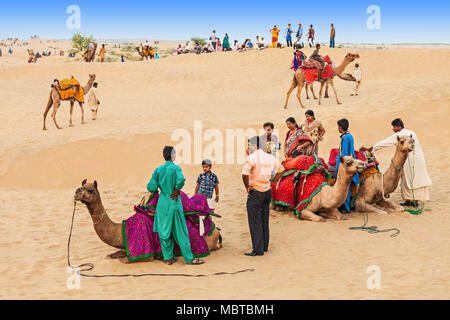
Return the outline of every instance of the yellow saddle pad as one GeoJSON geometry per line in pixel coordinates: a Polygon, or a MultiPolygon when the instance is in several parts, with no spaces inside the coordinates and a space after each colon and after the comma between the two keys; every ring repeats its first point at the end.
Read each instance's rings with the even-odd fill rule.
{"type": "Polygon", "coordinates": [[[74,99],[79,102],[84,103],[84,90],[81,86],[79,82],[74,78],[70,78],[72,79],[63,79],[59,82],[59,86],[56,87],[62,101],[63,100],[74,99]]]}

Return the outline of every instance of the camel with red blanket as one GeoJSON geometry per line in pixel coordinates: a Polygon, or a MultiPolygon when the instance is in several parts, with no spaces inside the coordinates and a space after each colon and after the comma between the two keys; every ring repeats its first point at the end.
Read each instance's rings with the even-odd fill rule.
{"type": "Polygon", "coordinates": [[[345,201],[353,176],[364,169],[364,163],[351,157],[346,156],[342,158],[336,183],[332,187],[328,182],[331,178],[326,165],[322,159],[317,159],[313,156],[300,156],[295,159],[289,159],[283,163],[286,171],[279,183],[272,187],[273,204],[293,208],[300,219],[321,222],[327,221],[324,218],[333,218],[339,220],[344,220],[344,216],[337,210],[345,201]]]}
{"type": "Polygon", "coordinates": [[[302,108],[305,108],[301,100],[300,94],[304,86],[312,84],[315,81],[319,81],[321,84],[319,95],[319,105],[321,105],[321,101],[322,91],[325,84],[329,84],[332,88],[336,97],[337,104],[341,104],[338,98],[337,92],[334,86],[333,78],[342,74],[347,66],[356,59],[361,57],[357,54],[348,53],[345,57],[342,63],[337,67],[333,69],[330,65],[327,65],[319,77],[319,70],[313,68],[309,69],[301,67],[295,71],[291,86],[287,94],[286,100],[284,108],[287,109],[289,98],[293,90],[298,86],[297,98],[302,108]]]}
{"type": "MultiPolygon", "coordinates": [[[[119,259],[122,263],[141,262],[150,262],[162,256],[158,234],[153,232],[154,211],[158,199],[154,193],[147,201],[142,201],[140,205],[135,207],[136,214],[121,223],[115,223],[108,216],[103,205],[98,188],[97,182],[89,183],[84,179],[81,188],[76,190],[74,199],[85,204],[91,216],[96,233],[104,243],[120,250],[107,256],[112,259],[119,259]]],[[[209,255],[210,251],[222,248],[222,236],[209,217],[212,213],[207,204],[206,195],[198,194],[190,199],[182,193],[181,198],[188,228],[191,247],[194,257],[199,258],[209,255]],[[192,211],[197,210],[202,212],[195,212],[190,216],[186,216],[186,211],[192,211]],[[203,225],[203,230],[198,228],[199,223],[203,225]],[[200,229],[204,232],[202,236],[200,229]]],[[[174,255],[181,255],[180,248],[175,244],[174,255]]]]}

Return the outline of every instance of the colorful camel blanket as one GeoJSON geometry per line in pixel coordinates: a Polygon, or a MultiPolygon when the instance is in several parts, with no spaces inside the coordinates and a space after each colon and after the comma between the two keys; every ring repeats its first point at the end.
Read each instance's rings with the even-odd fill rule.
{"type": "Polygon", "coordinates": [[[293,208],[300,219],[301,213],[317,193],[321,190],[323,186],[328,185],[331,176],[323,159],[317,158],[314,156],[300,156],[294,159],[288,159],[283,164],[285,171],[282,178],[279,183],[272,186],[272,203],[278,205],[293,208]]]}
{"type": "Polygon", "coordinates": [[[62,101],[70,99],[74,99],[79,102],[84,103],[84,90],[82,86],[80,84],[75,78],[70,78],[72,79],[62,79],[61,81],[57,81],[57,83],[55,86],[62,101]]]}
{"type": "MultiPolygon", "coordinates": [[[[135,210],[136,214],[128,219],[123,221],[122,225],[123,237],[127,255],[129,261],[135,261],[151,257],[162,256],[161,246],[160,242],[159,235],[153,231],[155,210],[160,195],[156,193],[142,201],[140,205],[135,206],[135,210]]],[[[211,235],[215,228],[215,225],[209,217],[209,213],[214,212],[208,206],[205,194],[197,194],[191,198],[182,192],[181,197],[187,225],[192,252],[195,258],[207,257],[210,253],[205,238],[206,235],[211,235]],[[199,230],[201,217],[203,217],[204,234],[202,237],[199,230]]],[[[175,241],[174,251],[174,255],[181,256],[181,250],[175,241]]]]}
{"type": "Polygon", "coordinates": [[[148,57],[150,56],[154,56],[154,52],[151,47],[144,47],[142,51],[143,51],[144,55],[148,57]]]}
{"type": "MultiPolygon", "coordinates": [[[[302,70],[306,84],[310,85],[312,83],[318,80],[319,80],[319,70],[314,68],[307,68],[301,67],[300,69],[302,70]]],[[[323,71],[321,72],[320,77],[322,79],[328,79],[333,77],[334,73],[334,71],[331,65],[326,65],[323,71]]]]}
{"type": "Polygon", "coordinates": [[[86,61],[88,59],[89,55],[93,53],[94,52],[94,48],[88,48],[83,55],[83,57],[86,61]]]}

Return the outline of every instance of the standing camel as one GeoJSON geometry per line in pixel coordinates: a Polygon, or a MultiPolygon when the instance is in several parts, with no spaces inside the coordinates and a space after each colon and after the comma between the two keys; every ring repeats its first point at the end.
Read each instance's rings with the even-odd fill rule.
{"type": "MultiPolygon", "coordinates": [[[[329,84],[332,88],[336,97],[337,104],[341,104],[338,98],[337,92],[334,86],[333,79],[334,77],[342,74],[347,66],[356,59],[360,56],[357,54],[348,53],[345,57],[343,62],[337,67],[333,70],[334,72],[332,77],[327,79],[323,79],[319,78],[318,80],[321,84],[319,95],[319,105],[321,105],[321,97],[324,84],[329,84]]],[[[289,98],[293,90],[298,86],[297,97],[302,108],[305,108],[301,100],[300,94],[302,90],[305,85],[305,80],[303,72],[301,68],[295,72],[293,79],[291,87],[287,93],[286,102],[284,108],[287,109],[288,103],[289,98]]]]}
{"type": "Polygon", "coordinates": [[[147,61],[150,57],[150,60],[154,58],[154,54],[153,56],[151,53],[148,55],[146,55],[142,50],[141,51],[139,47],[136,47],[136,49],[139,55],[141,56],[142,60],[144,60],[144,57],[147,61]]]}
{"type": "Polygon", "coordinates": [[[97,47],[97,43],[94,43],[94,49],[93,51],[89,53],[85,59],[86,62],[94,62],[96,54],[97,47]]]}
{"type": "MultiPolygon", "coordinates": [[[[59,93],[54,84],[52,84],[51,89],[50,95],[47,106],[44,113],[43,130],[47,130],[46,127],[46,118],[49,111],[52,106],[53,106],[52,118],[54,122],[57,129],[63,129],[58,126],[56,119],[56,114],[61,104],[61,98],[59,93]]],[[[93,75],[90,74],[89,77],[90,78],[86,85],[87,86],[83,86],[84,94],[87,94],[91,88],[96,78],[95,74],[93,75]]],[[[74,104],[76,100],[73,98],[69,98],[68,101],[70,101],[70,127],[73,127],[72,118],[74,104]]],[[[83,103],[79,102],[80,107],[82,116],[81,119],[81,124],[87,124],[84,120],[84,112],[83,103]]]]}
{"type": "MultiPolygon", "coordinates": [[[[111,220],[107,214],[103,205],[98,189],[97,182],[89,183],[85,180],[82,183],[82,187],[76,190],[74,199],[85,204],[91,216],[95,230],[100,239],[106,244],[120,250],[107,256],[112,259],[118,259],[124,263],[131,263],[127,258],[124,241],[122,223],[116,223],[111,220]]],[[[220,233],[216,227],[210,236],[206,235],[205,238],[209,251],[216,250],[222,248],[221,237],[220,233]]],[[[153,261],[153,257],[140,260],[142,262],[149,262],[153,261]]]]}
{"type": "MultiPolygon", "coordinates": [[[[340,79],[347,81],[356,81],[356,79],[351,74],[347,73],[344,73],[337,75],[340,79]]],[[[309,99],[308,89],[309,87],[313,96],[314,100],[317,100],[314,90],[312,82],[309,86],[307,83],[305,87],[306,93],[306,98],[309,99]]],[[[329,85],[330,84],[326,83],[324,98],[329,98],[328,89],[329,89],[329,85]]]]}
{"type": "Polygon", "coordinates": [[[404,165],[408,157],[408,154],[414,150],[414,138],[407,136],[404,137],[397,137],[398,141],[395,153],[388,170],[383,174],[377,174],[367,179],[361,184],[355,204],[357,211],[362,212],[366,211],[381,214],[387,214],[387,212],[381,209],[376,208],[375,204],[385,209],[390,209],[396,212],[400,212],[404,211],[403,207],[385,199],[397,189],[403,170],[404,165]]]}

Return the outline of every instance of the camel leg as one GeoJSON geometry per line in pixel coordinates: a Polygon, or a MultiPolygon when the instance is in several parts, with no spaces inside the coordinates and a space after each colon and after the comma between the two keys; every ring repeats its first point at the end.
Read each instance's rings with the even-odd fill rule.
{"type": "Polygon", "coordinates": [[[74,127],[72,120],[73,111],[74,105],[74,101],[70,101],[70,120],[69,127],[74,127]]]}
{"type": "Polygon", "coordinates": [[[311,88],[310,88],[313,95],[314,100],[317,100],[317,98],[315,94],[313,84],[311,84],[311,88]]]}
{"type": "Polygon", "coordinates": [[[326,86],[324,98],[329,98],[328,90],[329,88],[328,82],[326,86]]]}
{"type": "Polygon", "coordinates": [[[81,115],[81,124],[86,124],[85,120],[84,119],[84,112],[83,103],[80,102],[79,105],[80,105],[81,113],[82,117],[81,115]]]}
{"type": "Polygon", "coordinates": [[[319,93],[319,99],[318,104],[321,105],[321,101],[322,93],[324,85],[324,82],[319,83],[321,84],[320,90],[319,93]]]}
{"type": "Polygon", "coordinates": [[[107,258],[113,259],[117,259],[126,257],[127,255],[126,256],[126,251],[122,250],[120,250],[112,254],[108,255],[107,254],[107,258]]]}
{"type": "Polygon", "coordinates": [[[299,84],[298,86],[297,95],[296,95],[299,102],[302,108],[306,108],[305,107],[302,102],[301,99],[301,92],[303,88],[303,84],[299,84]]]}
{"type": "Polygon", "coordinates": [[[43,127],[44,132],[46,129],[47,131],[46,126],[46,119],[47,115],[53,104],[53,103],[51,96],[50,99],[46,108],[44,112],[43,127]]]}
{"type": "Polygon", "coordinates": [[[365,202],[365,200],[361,199],[357,199],[355,204],[356,210],[356,211],[361,212],[365,212],[363,211],[369,212],[373,212],[382,215],[387,215],[388,213],[386,211],[379,209],[372,205],[365,202]]]}
{"type": "Polygon", "coordinates": [[[338,209],[332,209],[334,210],[330,210],[328,214],[329,218],[332,218],[338,220],[348,220],[348,217],[347,217],[340,213],[338,209]]]}
{"type": "Polygon", "coordinates": [[[297,84],[296,80],[294,79],[290,88],[287,93],[286,103],[285,104],[284,108],[287,109],[288,103],[289,98],[293,90],[296,88],[297,84]]]}
{"type": "Polygon", "coordinates": [[[403,212],[404,210],[404,208],[403,207],[392,202],[387,200],[382,200],[379,204],[380,206],[389,209],[393,209],[395,213],[396,212],[403,212]]]}
{"type": "Polygon", "coordinates": [[[55,102],[54,105],[53,109],[52,116],[51,116],[57,129],[62,129],[57,123],[56,118],[56,114],[60,106],[61,102],[59,101],[60,102],[55,102]]]}
{"type": "Polygon", "coordinates": [[[331,78],[329,81],[329,83],[331,86],[334,92],[336,99],[338,105],[342,104],[341,103],[338,98],[337,90],[335,89],[334,84],[331,78]]]}
{"type": "Polygon", "coordinates": [[[301,213],[301,219],[304,220],[308,220],[316,222],[324,222],[327,220],[322,217],[313,213],[312,211],[304,209],[301,213]]]}
{"type": "Polygon", "coordinates": [[[309,92],[308,94],[309,85],[307,85],[305,86],[306,92],[306,99],[310,100],[309,99],[309,92]]]}

